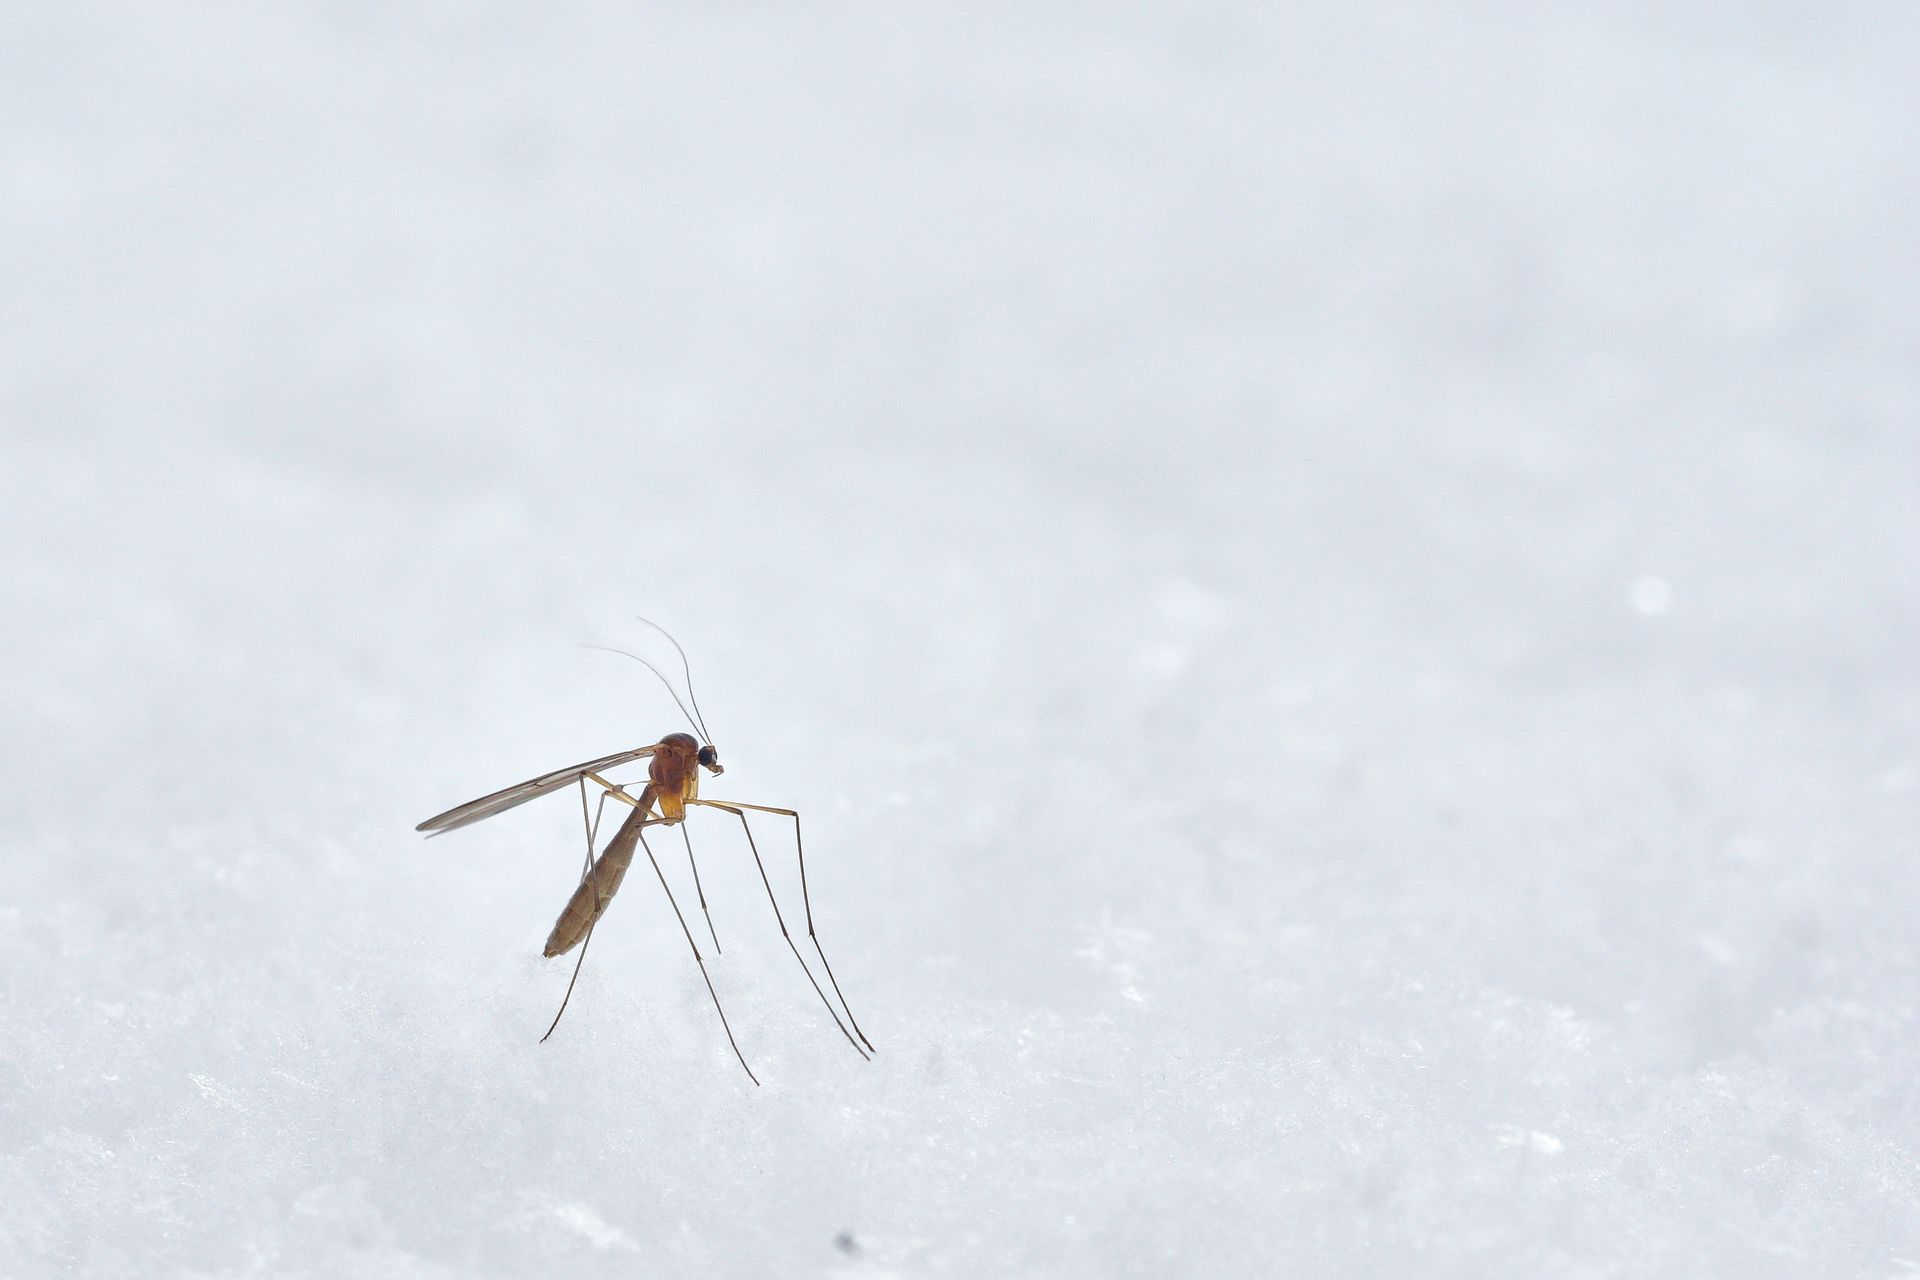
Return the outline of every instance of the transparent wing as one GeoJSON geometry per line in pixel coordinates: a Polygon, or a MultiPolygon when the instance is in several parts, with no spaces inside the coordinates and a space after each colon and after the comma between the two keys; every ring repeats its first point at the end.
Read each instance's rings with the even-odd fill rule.
{"type": "Polygon", "coordinates": [[[465,803],[419,823],[415,830],[436,834],[447,832],[498,814],[573,783],[586,772],[614,768],[631,761],[652,755],[658,744],[651,744],[551,772],[465,803]]]}

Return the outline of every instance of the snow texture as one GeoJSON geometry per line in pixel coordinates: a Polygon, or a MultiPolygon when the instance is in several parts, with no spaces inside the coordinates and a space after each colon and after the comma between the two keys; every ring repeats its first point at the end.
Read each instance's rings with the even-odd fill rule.
{"type": "MultiPolygon", "coordinates": [[[[0,1276],[1897,1277],[1920,1273],[1920,869],[1920,165],[1920,11],[1908,3],[1551,5],[1334,3],[1279,6],[10,5],[0,28],[0,770],[0,1276]],[[878,1058],[860,1061],[797,972],[732,819],[704,813],[691,829],[723,953],[709,964],[761,1089],[734,1064],[674,918],[642,862],[596,935],[570,1013],[542,1046],[568,967],[538,955],[582,858],[572,792],[429,842],[413,823],[481,792],[684,727],[659,684],[590,641],[674,659],[636,613],[677,630],[728,771],[707,793],[802,809],[820,935],[878,1058]]],[[[753,827],[791,920],[800,919],[791,845],[771,816],[753,827]]],[[[685,857],[673,835],[654,845],[692,911],[685,857]]]]}

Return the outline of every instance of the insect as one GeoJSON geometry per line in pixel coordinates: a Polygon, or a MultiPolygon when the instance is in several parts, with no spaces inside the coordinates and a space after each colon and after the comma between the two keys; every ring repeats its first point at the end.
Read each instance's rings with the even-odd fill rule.
{"type": "Polygon", "coordinates": [[[638,619],[666,637],[680,655],[691,712],[660,668],[634,653],[592,645],[643,663],[662,681],[699,737],[675,731],[656,742],[556,770],[457,806],[418,824],[417,830],[436,836],[474,823],[573,785],[579,789],[586,850],[581,879],[546,940],[544,956],[558,957],[578,946],[580,952],[561,1005],[541,1042],[550,1037],[567,1007],[593,932],[620,887],[638,847],[646,855],[682,929],[735,1056],[756,1087],[759,1083],[735,1039],[699,947],[645,834],[648,827],[677,826],[682,834],[699,902],[717,956],[720,947],[700,882],[686,823],[689,807],[704,807],[731,814],[739,820],[784,941],[843,1036],[864,1059],[875,1051],[847,1004],[816,934],[808,891],[799,813],[791,809],[700,797],[700,771],[716,776],[725,773],[694,696],[690,667],[680,643],[656,623],[638,619]],[[828,997],[790,933],[745,812],[750,811],[792,818],[807,934],[840,1008],[828,997]],[[628,814],[597,858],[594,851],[601,815],[609,798],[629,806],[628,814]],[[648,761],[647,781],[637,797],[604,775],[642,758],[648,761]],[[600,790],[599,802],[588,817],[588,783],[600,790]]]}

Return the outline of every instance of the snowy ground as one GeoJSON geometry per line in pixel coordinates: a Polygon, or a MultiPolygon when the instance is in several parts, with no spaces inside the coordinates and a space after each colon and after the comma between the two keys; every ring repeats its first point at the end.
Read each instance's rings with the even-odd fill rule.
{"type": "Polygon", "coordinates": [[[10,6],[0,39],[0,1274],[11,1276],[1905,1276],[1920,1273],[1920,647],[1920,170],[1912,163],[1920,21],[1910,4],[1625,5],[1577,19],[1541,6],[1357,4],[1139,9],[605,6],[558,21],[510,6],[10,6]],[[577,643],[649,644],[639,612],[680,632],[729,773],[708,793],[804,809],[821,934],[879,1057],[864,1065],[836,1034],[782,946],[738,835],[712,815],[693,829],[725,954],[711,966],[762,1089],[733,1064],[670,912],[638,870],[597,936],[568,1020],[539,1046],[567,973],[538,949],[578,870],[578,805],[566,794],[431,843],[412,824],[478,792],[682,727],[646,672],[577,643]]]}

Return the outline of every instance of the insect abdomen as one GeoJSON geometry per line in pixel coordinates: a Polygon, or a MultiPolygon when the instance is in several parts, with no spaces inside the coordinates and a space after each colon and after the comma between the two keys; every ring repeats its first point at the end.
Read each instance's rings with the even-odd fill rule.
{"type": "Polygon", "coordinates": [[[632,861],[641,827],[649,815],[648,807],[635,807],[600,855],[559,916],[545,944],[544,953],[549,958],[566,953],[580,942],[614,897],[632,861]]]}

